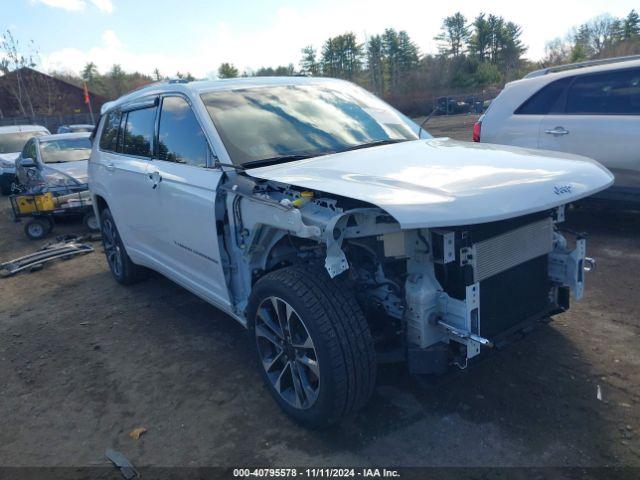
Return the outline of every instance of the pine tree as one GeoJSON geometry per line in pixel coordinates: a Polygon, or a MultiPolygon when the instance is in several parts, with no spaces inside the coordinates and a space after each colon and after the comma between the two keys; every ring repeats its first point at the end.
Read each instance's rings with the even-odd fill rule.
{"type": "Polygon", "coordinates": [[[238,70],[232,63],[224,62],[219,66],[218,71],[218,77],[223,79],[228,78],[234,78],[238,76],[238,70]]]}
{"type": "Polygon", "coordinates": [[[441,54],[445,56],[451,56],[455,58],[464,53],[464,48],[469,39],[470,33],[466,18],[459,12],[444,19],[441,28],[441,33],[434,38],[440,43],[439,48],[441,54]]]}
{"type": "Polygon", "coordinates": [[[319,65],[316,59],[316,50],[310,45],[302,48],[302,58],[300,62],[301,73],[308,75],[314,76],[319,74],[319,65]]]}
{"type": "Polygon", "coordinates": [[[367,63],[370,81],[373,91],[380,95],[384,93],[385,83],[385,73],[384,54],[382,37],[379,35],[373,35],[368,41],[366,47],[367,63]]]}
{"type": "Polygon", "coordinates": [[[622,28],[623,32],[623,37],[626,39],[640,36],[640,16],[635,10],[631,10],[627,17],[624,19],[622,28]]]}

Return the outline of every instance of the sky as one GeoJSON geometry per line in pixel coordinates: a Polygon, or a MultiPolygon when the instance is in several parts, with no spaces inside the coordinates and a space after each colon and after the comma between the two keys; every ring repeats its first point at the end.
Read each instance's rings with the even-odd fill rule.
{"type": "Polygon", "coordinates": [[[638,0],[548,0],[528,1],[506,0],[451,0],[435,2],[426,0],[240,0],[227,1],[213,0],[0,0],[1,9],[0,30],[9,29],[23,43],[33,40],[39,52],[41,71],[59,70],[78,73],[87,62],[93,61],[103,74],[116,62],[127,71],[138,71],[149,74],[157,67],[163,75],[174,76],[176,72],[189,72],[198,78],[214,76],[220,62],[231,62],[242,71],[293,63],[297,68],[303,46],[312,45],[318,49],[328,37],[350,31],[354,32],[361,42],[389,27],[407,31],[423,53],[437,53],[437,44],[432,38],[438,34],[443,17],[460,11],[470,20],[482,11],[502,16],[521,25],[523,29],[522,41],[528,46],[527,58],[537,60],[543,56],[546,43],[557,37],[564,37],[572,27],[604,13],[624,17],[631,9],[639,7],[638,0]]]}

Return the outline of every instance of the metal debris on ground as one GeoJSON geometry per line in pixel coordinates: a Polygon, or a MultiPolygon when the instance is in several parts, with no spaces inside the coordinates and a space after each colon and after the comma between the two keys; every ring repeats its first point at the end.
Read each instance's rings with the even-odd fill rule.
{"type": "Polygon", "coordinates": [[[107,449],[105,453],[105,457],[115,465],[120,471],[122,475],[126,480],[130,480],[138,477],[139,475],[132,463],[120,452],[116,451],[112,449],[107,449]]]}
{"type": "Polygon", "coordinates": [[[56,259],[61,259],[65,260],[73,257],[77,255],[93,252],[94,248],[89,243],[80,243],[74,239],[69,241],[55,242],[49,244],[35,252],[0,264],[0,276],[7,277],[24,270],[35,271],[40,270],[44,264],[56,259]]]}

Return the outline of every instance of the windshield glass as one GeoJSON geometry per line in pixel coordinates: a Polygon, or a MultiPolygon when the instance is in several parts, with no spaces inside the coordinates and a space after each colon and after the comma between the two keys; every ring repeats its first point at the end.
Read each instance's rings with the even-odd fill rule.
{"type": "Polygon", "coordinates": [[[0,153],[13,153],[22,151],[23,147],[30,138],[47,134],[47,132],[39,131],[34,132],[19,132],[0,134],[0,153]]]}
{"type": "Polygon", "coordinates": [[[70,162],[89,159],[91,151],[91,142],[89,138],[66,139],[55,140],[44,142],[40,144],[40,155],[44,163],[53,163],[70,162]]]}
{"type": "Polygon", "coordinates": [[[341,83],[337,84],[294,85],[259,87],[206,93],[202,95],[202,99],[233,162],[238,165],[247,164],[280,157],[305,156],[317,156],[352,149],[361,145],[418,139],[412,122],[380,100],[359,87],[341,83]]]}

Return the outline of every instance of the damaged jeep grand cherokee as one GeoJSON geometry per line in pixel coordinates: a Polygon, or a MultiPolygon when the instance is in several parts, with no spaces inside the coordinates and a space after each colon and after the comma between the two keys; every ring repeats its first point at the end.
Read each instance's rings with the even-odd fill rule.
{"type": "Polygon", "coordinates": [[[610,186],[614,177],[595,161],[578,156],[433,138],[406,117],[363,89],[345,81],[311,78],[254,78],[199,82],[164,82],[143,88],[104,106],[90,159],[89,180],[108,264],[117,281],[126,285],[143,278],[147,269],[156,270],[228,314],[248,329],[261,375],[280,408],[307,427],[327,426],[366,404],[375,386],[377,362],[395,357],[404,360],[412,373],[439,373],[450,365],[467,366],[468,361],[514,332],[569,308],[570,291],[577,300],[583,295],[584,273],[592,262],[585,255],[585,238],[563,233],[564,205],[610,186]]]}

